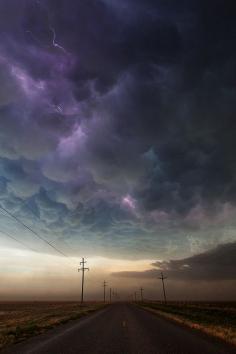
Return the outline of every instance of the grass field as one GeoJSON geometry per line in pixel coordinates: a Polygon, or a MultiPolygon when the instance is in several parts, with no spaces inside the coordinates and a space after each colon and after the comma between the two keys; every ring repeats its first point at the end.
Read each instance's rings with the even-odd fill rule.
{"type": "Polygon", "coordinates": [[[159,302],[142,302],[140,305],[154,312],[177,322],[202,331],[210,335],[214,336],[230,343],[236,345],[236,302],[170,302],[166,304],[159,302]]]}
{"type": "Polygon", "coordinates": [[[77,319],[103,307],[104,305],[100,303],[86,303],[82,308],[78,303],[70,302],[0,302],[0,349],[8,345],[22,341],[34,335],[42,333],[60,324],[62,324],[74,319],[77,319]]]}

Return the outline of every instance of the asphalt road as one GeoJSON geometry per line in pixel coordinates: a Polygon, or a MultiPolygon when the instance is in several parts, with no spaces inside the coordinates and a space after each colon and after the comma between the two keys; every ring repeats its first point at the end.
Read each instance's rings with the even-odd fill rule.
{"type": "Polygon", "coordinates": [[[191,354],[227,354],[236,353],[234,349],[222,343],[219,343],[206,336],[175,324],[159,317],[145,310],[138,308],[131,304],[114,304],[86,318],[59,327],[44,334],[31,339],[24,343],[18,344],[1,353],[16,354],[107,354],[191,354]]]}

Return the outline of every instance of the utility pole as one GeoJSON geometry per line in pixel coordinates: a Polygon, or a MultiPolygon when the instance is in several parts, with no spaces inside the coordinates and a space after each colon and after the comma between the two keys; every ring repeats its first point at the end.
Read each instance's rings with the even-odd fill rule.
{"type": "Polygon", "coordinates": [[[161,277],[158,279],[162,280],[163,292],[165,305],[167,303],[166,294],[164,280],[168,278],[166,277],[164,277],[162,271],[161,273],[161,277]]]}
{"type": "Polygon", "coordinates": [[[119,297],[117,291],[112,290],[112,294],[115,299],[117,300],[119,297]]]}
{"type": "Polygon", "coordinates": [[[112,301],[112,288],[110,288],[110,304],[112,301]]]}
{"type": "Polygon", "coordinates": [[[85,267],[85,263],[86,263],[88,262],[84,260],[84,259],[83,257],[81,263],[80,261],[81,268],[78,269],[78,272],[82,271],[82,279],[81,294],[81,304],[83,304],[84,298],[84,274],[85,270],[89,270],[90,269],[85,267]]]}
{"type": "Polygon", "coordinates": [[[143,290],[144,290],[141,286],[140,290],[141,298],[141,302],[143,302],[143,290]]]}
{"type": "Polygon", "coordinates": [[[103,285],[104,291],[104,304],[106,300],[106,291],[107,283],[104,279],[103,285]]]}
{"type": "Polygon", "coordinates": [[[137,296],[136,292],[134,292],[134,297],[136,303],[137,301],[137,296]]]}

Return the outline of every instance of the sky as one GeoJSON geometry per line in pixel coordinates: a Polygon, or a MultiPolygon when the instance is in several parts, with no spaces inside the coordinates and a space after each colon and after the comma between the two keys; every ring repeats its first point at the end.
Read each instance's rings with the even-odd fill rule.
{"type": "Polygon", "coordinates": [[[49,298],[76,299],[80,290],[78,269],[81,256],[87,259],[90,270],[86,275],[88,299],[102,295],[101,283],[105,277],[110,286],[118,289],[126,297],[141,285],[145,286],[146,296],[161,298],[161,285],[158,279],[161,271],[168,276],[168,297],[172,299],[200,299],[233,300],[236,294],[236,141],[235,137],[236,93],[235,5],[233,0],[109,0],[2,0],[0,5],[0,274],[2,287],[0,299],[44,299],[49,298]]]}

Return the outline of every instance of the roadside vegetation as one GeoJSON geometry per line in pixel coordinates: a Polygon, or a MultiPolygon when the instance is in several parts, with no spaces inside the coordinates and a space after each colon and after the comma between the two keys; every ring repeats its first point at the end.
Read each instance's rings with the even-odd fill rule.
{"type": "Polygon", "coordinates": [[[78,303],[72,302],[2,302],[0,305],[0,349],[8,345],[22,341],[32,336],[43,333],[52,328],[58,325],[66,323],[69,321],[77,319],[87,315],[92,312],[102,308],[104,305],[100,303],[85,303],[82,307],[78,303]]]}
{"type": "Polygon", "coordinates": [[[208,303],[204,302],[169,302],[166,304],[159,302],[148,302],[140,302],[139,305],[155,313],[197,330],[201,330],[209,335],[219,338],[229,343],[236,345],[236,302],[212,302],[208,303]]]}

